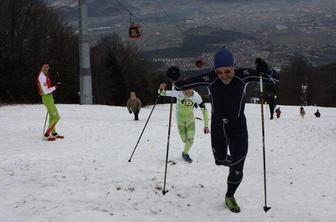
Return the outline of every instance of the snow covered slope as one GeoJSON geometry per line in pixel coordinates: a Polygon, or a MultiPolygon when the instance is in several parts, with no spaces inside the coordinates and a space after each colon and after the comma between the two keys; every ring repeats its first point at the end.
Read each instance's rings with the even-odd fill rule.
{"type": "MultiPolygon", "coordinates": [[[[228,169],[214,165],[210,143],[210,136],[202,133],[202,121],[196,120],[197,128],[195,142],[190,153],[194,161],[191,165],[181,159],[182,144],[178,135],[175,120],[173,121],[169,159],[176,161],[175,165],[168,165],[167,187],[169,192],[163,196],[161,190],[163,185],[169,105],[158,105],[155,110],[131,163],[128,160],[152,107],[142,109],[139,122],[133,122],[125,107],[65,105],[58,105],[61,118],[57,131],[66,138],[51,143],[41,140],[46,109],[41,105],[21,105],[0,107],[0,221],[63,221],[79,222],[104,221],[156,221],[190,221],[194,222],[215,221],[246,221],[250,222],[277,221],[312,221],[335,222],[336,212],[334,208],[336,201],[336,108],[319,108],[322,116],[319,120],[314,117],[315,107],[307,107],[304,120],[299,115],[299,108],[294,106],[283,106],[281,119],[269,120],[267,109],[265,113],[266,140],[268,204],[273,208],[265,214],[263,210],[263,175],[260,112],[260,105],[247,104],[246,110],[249,132],[249,152],[246,162],[243,181],[236,194],[236,198],[243,212],[237,214],[231,213],[224,205],[224,199],[228,169]]],[[[201,110],[196,110],[197,116],[201,117],[201,110]]]]}

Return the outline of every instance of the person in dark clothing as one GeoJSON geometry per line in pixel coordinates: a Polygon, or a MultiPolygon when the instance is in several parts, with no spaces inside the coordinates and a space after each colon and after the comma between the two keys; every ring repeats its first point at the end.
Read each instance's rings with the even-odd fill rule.
{"type": "Polygon", "coordinates": [[[303,119],[305,115],[305,111],[303,107],[301,105],[300,110],[300,114],[303,119]]]}
{"type": "Polygon", "coordinates": [[[315,117],[319,118],[321,115],[318,109],[316,109],[318,110],[314,113],[315,117]]]}
{"type": "Polygon", "coordinates": [[[130,92],[130,96],[127,102],[127,108],[130,114],[133,113],[134,115],[134,120],[137,121],[139,120],[139,117],[138,117],[141,107],[142,107],[142,103],[140,99],[136,96],[135,92],[130,92]]]}
{"type": "Polygon", "coordinates": [[[268,103],[270,112],[270,119],[273,119],[274,117],[274,112],[276,105],[276,95],[275,95],[272,93],[268,93],[267,97],[265,99],[266,102],[268,103]]]}
{"type": "Polygon", "coordinates": [[[214,57],[214,70],[203,75],[175,82],[175,86],[176,90],[183,90],[200,86],[206,86],[211,96],[212,111],[211,120],[211,137],[212,149],[216,165],[221,165],[228,166],[230,169],[227,181],[227,192],[225,198],[225,205],[233,212],[240,213],[240,208],[234,197],[235,192],[243,178],[243,172],[244,164],[248,149],[248,134],[245,115],[244,116],[245,100],[245,96],[246,88],[249,82],[259,82],[261,74],[264,81],[278,83],[279,75],[272,69],[268,70],[268,65],[262,60],[258,58],[256,61],[256,70],[247,68],[235,69],[234,64],[234,59],[232,54],[227,48],[221,48],[214,57]],[[230,156],[228,153],[229,148],[230,156]]]}

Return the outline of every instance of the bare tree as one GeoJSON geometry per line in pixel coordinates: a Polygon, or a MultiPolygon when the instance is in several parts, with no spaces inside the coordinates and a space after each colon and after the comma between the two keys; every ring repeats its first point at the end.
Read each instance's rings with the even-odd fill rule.
{"type": "Polygon", "coordinates": [[[115,105],[124,105],[128,97],[130,91],[135,91],[145,104],[148,103],[153,102],[157,94],[157,89],[159,82],[159,78],[162,78],[155,70],[152,64],[144,59],[138,54],[137,49],[132,47],[128,44],[125,44],[117,34],[113,34],[102,37],[100,40],[92,49],[92,62],[93,84],[94,96],[96,99],[96,103],[115,105]]]}
{"type": "Polygon", "coordinates": [[[40,62],[45,61],[50,63],[54,73],[61,70],[64,81],[70,83],[63,86],[64,90],[60,91],[59,98],[64,102],[73,102],[77,101],[78,81],[75,77],[78,62],[77,37],[71,27],[65,21],[62,14],[58,13],[55,9],[48,7],[44,1],[40,0],[0,0],[0,6],[1,19],[0,22],[0,40],[2,43],[0,47],[0,101],[9,102],[34,102],[39,101],[36,91],[36,87],[34,77],[39,68],[40,62]]]}

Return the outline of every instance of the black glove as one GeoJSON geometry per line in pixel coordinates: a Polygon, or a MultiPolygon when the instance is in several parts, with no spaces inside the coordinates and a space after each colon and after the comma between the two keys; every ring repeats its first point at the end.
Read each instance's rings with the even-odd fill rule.
{"type": "Polygon", "coordinates": [[[132,112],[130,109],[129,111],[130,115],[132,112]]]}
{"type": "Polygon", "coordinates": [[[178,67],[174,66],[173,66],[169,68],[168,69],[166,73],[167,77],[172,81],[177,81],[179,79],[180,73],[180,69],[178,67]]]}
{"type": "Polygon", "coordinates": [[[268,64],[263,60],[261,58],[257,58],[255,61],[256,66],[256,70],[258,73],[259,74],[264,74],[268,72],[269,68],[268,69],[268,64]]]}

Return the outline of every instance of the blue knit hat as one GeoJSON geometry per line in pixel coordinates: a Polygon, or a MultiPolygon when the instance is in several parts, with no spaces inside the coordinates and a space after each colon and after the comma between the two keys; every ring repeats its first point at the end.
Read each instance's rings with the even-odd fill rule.
{"type": "Polygon", "coordinates": [[[225,48],[222,48],[215,54],[214,59],[214,65],[215,69],[223,67],[234,66],[234,59],[232,54],[229,50],[225,48]]]}

